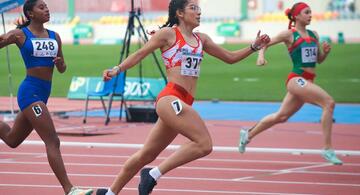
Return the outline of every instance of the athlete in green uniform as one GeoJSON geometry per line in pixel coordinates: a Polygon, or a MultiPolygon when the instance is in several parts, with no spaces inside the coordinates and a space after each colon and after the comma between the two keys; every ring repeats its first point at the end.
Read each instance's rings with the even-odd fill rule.
{"type": "MultiPolygon", "coordinates": [[[[333,120],[333,113],[335,105],[334,99],[325,91],[313,82],[316,75],[315,70],[316,63],[321,63],[325,60],[331,49],[330,45],[326,42],[322,43],[322,52],[318,40],[318,35],[315,31],[307,30],[306,26],[310,24],[312,16],[310,7],[305,3],[300,2],[293,5],[291,9],[286,10],[286,14],[290,20],[288,30],[283,31],[273,38],[271,38],[271,42],[266,47],[280,43],[284,43],[287,47],[293,63],[293,68],[286,82],[286,86],[288,91],[279,110],[276,112],[266,116],[252,128],[248,130],[243,129],[240,131],[239,152],[245,152],[246,145],[258,134],[262,132],[276,124],[284,122],[304,105],[304,103],[310,103],[320,106],[322,109],[321,123],[324,136],[324,149],[321,154],[327,161],[338,165],[343,163],[337,158],[332,147],[331,135],[333,120]]],[[[259,52],[257,65],[265,65],[266,61],[264,56],[266,48],[265,47],[259,52]]]]}

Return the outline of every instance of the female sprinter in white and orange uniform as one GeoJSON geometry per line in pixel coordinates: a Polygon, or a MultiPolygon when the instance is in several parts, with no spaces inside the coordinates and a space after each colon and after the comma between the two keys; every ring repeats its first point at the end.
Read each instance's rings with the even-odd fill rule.
{"type": "MultiPolygon", "coordinates": [[[[195,33],[192,34],[196,40],[196,46],[192,46],[187,44],[178,27],[173,27],[176,34],[176,39],[174,45],[168,49],[162,51],[162,57],[167,70],[176,67],[180,67],[180,74],[185,76],[189,76],[198,77],[200,73],[200,65],[203,58],[203,48],[201,40],[199,36],[195,33]]],[[[177,97],[187,104],[192,105],[194,100],[193,96],[185,89],[181,86],[177,84],[170,81],[166,86],[162,92],[157,96],[157,101],[164,96],[173,95],[177,97]]]]}
{"type": "MultiPolygon", "coordinates": [[[[284,122],[295,113],[306,103],[314,104],[319,106],[323,109],[321,120],[322,128],[324,136],[324,149],[321,155],[328,161],[336,165],[343,164],[341,160],[337,158],[332,148],[331,134],[333,121],[333,112],[335,105],[333,98],[325,91],[320,87],[314,83],[316,63],[322,63],[326,58],[331,49],[330,45],[325,42],[322,45],[322,52],[318,39],[318,34],[314,31],[306,29],[306,26],[310,24],[311,20],[311,8],[305,3],[300,2],[293,5],[292,9],[287,9],[286,14],[290,20],[289,25],[289,29],[279,33],[278,35],[271,39],[271,41],[266,47],[280,43],[284,43],[288,48],[289,53],[293,63],[293,68],[286,81],[286,86],[288,91],[283,101],[279,111],[266,116],[252,128],[249,131],[244,129],[240,131],[239,152],[243,153],[250,140],[260,133],[279,123],[284,122]],[[295,22],[294,28],[291,24],[295,22]]],[[[267,62],[264,57],[265,48],[259,52],[257,65],[263,65],[267,62]]]]}
{"type": "Polygon", "coordinates": [[[132,67],[150,53],[159,48],[161,49],[164,62],[167,68],[166,72],[169,82],[165,88],[158,96],[156,106],[156,111],[159,117],[144,144],[144,147],[129,158],[109,189],[97,189],[97,195],[109,195],[118,194],[123,188],[139,170],[152,161],[180,134],[186,137],[189,141],[185,143],[174,153],[156,167],[152,169],[146,168],[141,171],[141,180],[138,189],[140,195],[149,194],[152,190],[160,176],[175,168],[207,155],[212,151],[212,141],[206,125],[195,110],[191,107],[200,71],[201,62],[203,57],[203,51],[222,60],[227,63],[235,63],[250,55],[270,41],[267,35],[258,35],[254,43],[249,47],[235,51],[229,51],[219,46],[212,41],[210,37],[203,33],[194,33],[193,29],[199,26],[201,11],[196,0],[171,0],[169,7],[169,15],[168,22],[159,30],[155,33],[152,37],[144,46],[129,57],[119,65],[110,70],[105,70],[103,74],[104,80],[108,80],[119,73],[132,67]]]}

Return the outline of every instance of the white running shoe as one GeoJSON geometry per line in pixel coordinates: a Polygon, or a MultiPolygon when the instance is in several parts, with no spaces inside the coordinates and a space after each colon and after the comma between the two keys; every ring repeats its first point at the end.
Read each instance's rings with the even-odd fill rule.
{"type": "Polygon", "coordinates": [[[246,145],[249,143],[248,136],[248,130],[244,129],[241,129],[240,132],[240,136],[238,149],[240,153],[244,153],[246,149],[246,145]]]}
{"type": "Polygon", "coordinates": [[[335,165],[341,165],[344,163],[339,159],[338,159],[334,151],[335,150],[330,149],[326,149],[322,151],[322,155],[326,160],[335,165]]]}
{"type": "Polygon", "coordinates": [[[81,189],[76,187],[72,187],[70,191],[67,195],[90,195],[94,192],[93,191],[92,189],[81,189]]]}

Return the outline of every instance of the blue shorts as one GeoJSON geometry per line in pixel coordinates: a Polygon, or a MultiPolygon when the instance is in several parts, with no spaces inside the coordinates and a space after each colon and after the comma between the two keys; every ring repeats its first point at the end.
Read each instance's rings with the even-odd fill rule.
{"type": "Polygon", "coordinates": [[[21,112],[34,102],[41,101],[46,104],[50,95],[51,89],[51,81],[43,80],[35,77],[29,76],[27,75],[25,79],[21,84],[19,87],[17,97],[18,104],[20,108],[21,112]]]}

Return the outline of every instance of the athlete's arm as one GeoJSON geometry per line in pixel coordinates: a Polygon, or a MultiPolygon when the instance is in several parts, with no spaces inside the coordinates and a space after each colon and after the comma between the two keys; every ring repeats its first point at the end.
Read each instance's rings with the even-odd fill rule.
{"type": "MultiPolygon", "coordinates": [[[[321,44],[322,48],[321,50],[320,47],[321,49],[320,44],[321,43],[317,42],[318,48],[318,50],[317,63],[321,64],[319,63],[321,63],[326,59],[328,54],[330,53],[331,49],[331,48],[330,44],[325,41],[321,44]]],[[[319,39],[319,37],[317,32],[313,31],[317,39],[318,41],[319,39]]]]}
{"type": "Polygon", "coordinates": [[[272,38],[271,39],[269,43],[260,50],[258,54],[257,62],[256,64],[260,66],[264,65],[268,62],[267,61],[265,58],[265,52],[268,47],[275,45],[279,43],[284,43],[289,47],[293,41],[292,32],[291,30],[286,30],[279,33],[279,34],[272,38]]]}
{"type": "Polygon", "coordinates": [[[264,34],[260,36],[260,31],[254,43],[253,44],[253,48],[249,47],[234,51],[230,51],[222,47],[221,47],[215,43],[213,41],[209,36],[203,33],[198,33],[202,41],[203,45],[203,50],[207,53],[229,64],[232,64],[237,62],[247,57],[256,51],[256,49],[260,49],[262,47],[270,41],[270,38],[265,34],[264,34]]]}
{"type": "Polygon", "coordinates": [[[17,29],[13,29],[15,30],[12,30],[7,33],[0,36],[0,49],[7,46],[11,44],[14,44],[15,43],[19,45],[19,40],[21,36],[20,35],[20,31],[22,30],[17,29]]]}
{"type": "Polygon", "coordinates": [[[62,51],[62,42],[60,36],[59,37],[58,33],[54,33],[56,34],[56,39],[58,43],[58,53],[57,57],[54,58],[53,61],[57,69],[60,73],[64,73],[66,71],[66,67],[67,67],[65,62],[64,59],[62,51]]]}
{"type": "Polygon", "coordinates": [[[114,67],[113,69],[109,70],[104,70],[103,75],[104,80],[106,81],[111,79],[111,78],[119,73],[131,68],[137,64],[144,58],[149,54],[153,52],[157,49],[162,47],[168,44],[168,40],[170,36],[175,36],[174,30],[170,28],[164,28],[159,30],[153,35],[149,41],[144,44],[144,46],[132,54],[127,57],[122,63],[114,67]]]}

